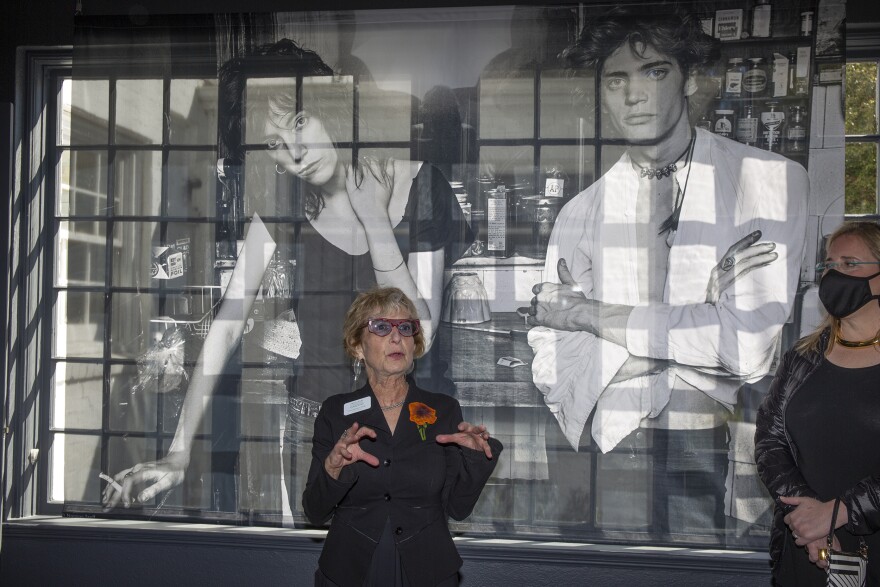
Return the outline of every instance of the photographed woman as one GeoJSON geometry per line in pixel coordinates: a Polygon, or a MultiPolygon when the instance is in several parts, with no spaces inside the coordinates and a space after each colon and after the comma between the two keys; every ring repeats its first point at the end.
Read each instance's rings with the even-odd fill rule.
{"type": "Polygon", "coordinates": [[[875,449],[880,439],[880,225],[870,222],[854,222],[844,224],[829,237],[826,260],[817,267],[821,274],[819,297],[829,315],[815,332],[799,341],[785,356],[757,416],[755,456],[760,477],[776,501],[770,547],[775,585],[804,587],[826,585],[827,543],[835,502],[839,499],[834,548],[849,552],[859,551],[861,540],[869,547],[868,585],[880,585],[880,451],[875,449]]]}
{"type": "MultiPolygon", "coordinates": [[[[221,304],[195,366],[174,438],[167,456],[158,461],[139,464],[114,476],[123,491],[107,486],[104,499],[109,506],[150,501],[155,495],[182,482],[191,457],[193,440],[227,364],[240,341],[274,253],[279,249],[293,251],[297,269],[292,303],[302,344],[294,363],[295,373],[288,381],[289,400],[285,450],[292,452],[296,471],[284,471],[291,502],[301,491],[310,458],[309,440],[321,402],[330,395],[353,388],[352,365],[338,339],[344,313],[358,293],[377,286],[394,286],[407,294],[421,317],[425,350],[431,349],[439,320],[444,267],[460,257],[471,243],[471,234],[449,184],[439,171],[429,164],[378,157],[352,157],[351,129],[361,123],[353,110],[352,80],[339,79],[317,54],[285,39],[228,62],[220,72],[220,111],[224,126],[221,148],[252,173],[243,179],[247,209],[255,211],[221,304]],[[275,186],[276,202],[252,186],[275,186]],[[283,218],[264,222],[257,211],[283,218]]],[[[445,366],[438,358],[436,346],[419,366],[421,380],[442,382],[445,366]]]]}
{"type": "Polygon", "coordinates": [[[449,533],[447,517],[462,520],[470,514],[503,449],[500,442],[490,436],[485,427],[464,422],[460,406],[454,398],[420,389],[408,376],[415,358],[424,352],[425,341],[415,305],[397,288],[380,288],[358,296],[344,318],[344,346],[353,359],[363,361],[368,383],[358,391],[331,396],[323,403],[315,425],[311,466],[302,500],[309,521],[319,525],[333,517],[316,574],[316,586],[458,586],[458,570],[462,563],[449,533]]]}

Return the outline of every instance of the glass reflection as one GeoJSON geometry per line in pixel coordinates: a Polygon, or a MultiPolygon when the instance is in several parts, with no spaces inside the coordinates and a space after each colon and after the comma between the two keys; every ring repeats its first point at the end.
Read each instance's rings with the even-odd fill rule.
{"type": "Polygon", "coordinates": [[[169,129],[168,143],[178,145],[210,145],[216,141],[217,114],[217,91],[218,83],[216,79],[183,79],[178,78],[170,80],[168,121],[169,129]]]}
{"type": "Polygon", "coordinates": [[[161,79],[121,79],[116,82],[116,124],[114,136],[116,144],[123,145],[150,144],[162,144],[163,102],[163,83],[161,79]]]}

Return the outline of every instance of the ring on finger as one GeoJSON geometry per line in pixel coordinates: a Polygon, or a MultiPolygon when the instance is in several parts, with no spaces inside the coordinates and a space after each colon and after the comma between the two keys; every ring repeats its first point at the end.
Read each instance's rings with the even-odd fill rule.
{"type": "Polygon", "coordinates": [[[340,438],[340,440],[343,440],[347,438],[349,434],[349,429],[345,429],[340,438]]]}
{"type": "Polygon", "coordinates": [[[722,260],[721,267],[722,271],[729,271],[735,264],[735,259],[731,256],[727,256],[722,260]]]}
{"type": "Polygon", "coordinates": [[[127,478],[133,475],[134,473],[134,471],[128,471],[124,476],[124,478],[127,478]]]}
{"type": "Polygon", "coordinates": [[[795,540],[798,540],[799,538],[797,534],[793,532],[792,531],[792,535],[795,540]]]}
{"type": "Polygon", "coordinates": [[[827,561],[828,559],[828,549],[826,548],[822,548],[818,550],[818,560],[823,561],[827,561]]]}

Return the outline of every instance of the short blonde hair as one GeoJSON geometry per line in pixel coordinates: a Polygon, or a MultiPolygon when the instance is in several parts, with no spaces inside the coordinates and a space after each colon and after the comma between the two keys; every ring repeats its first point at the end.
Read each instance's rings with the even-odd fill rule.
{"type": "MultiPolygon", "coordinates": [[[[832,243],[840,237],[849,235],[857,237],[864,243],[876,260],[880,261],[880,223],[869,221],[852,221],[844,223],[833,232],[827,239],[826,247],[830,248],[832,243]]],[[[805,354],[811,351],[818,351],[822,333],[830,328],[832,334],[825,352],[831,352],[835,341],[835,336],[839,334],[839,320],[827,314],[820,325],[811,333],[797,342],[795,348],[800,352],[805,354]]]]}
{"type": "MultiPolygon", "coordinates": [[[[397,311],[408,313],[410,318],[418,319],[418,315],[415,305],[400,289],[393,287],[376,288],[358,295],[347,312],[343,326],[343,342],[346,353],[352,358],[356,358],[356,348],[361,345],[366,324],[369,319],[382,316],[397,311]]],[[[417,358],[425,353],[425,340],[421,327],[414,337],[415,346],[414,351],[417,358]]]]}

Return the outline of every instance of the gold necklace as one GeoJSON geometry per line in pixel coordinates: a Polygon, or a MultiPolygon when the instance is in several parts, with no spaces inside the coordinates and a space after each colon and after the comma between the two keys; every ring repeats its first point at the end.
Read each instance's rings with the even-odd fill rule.
{"type": "Polygon", "coordinates": [[[868,348],[876,345],[880,345],[880,335],[878,335],[873,339],[861,341],[851,341],[841,338],[840,333],[835,333],[835,341],[845,348],[868,348]]]}

